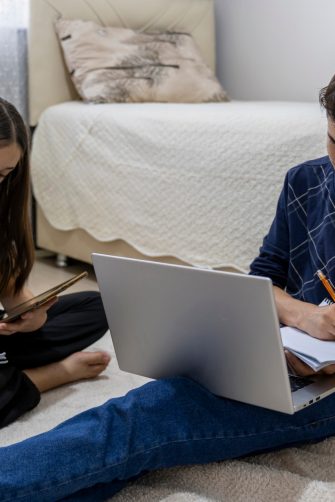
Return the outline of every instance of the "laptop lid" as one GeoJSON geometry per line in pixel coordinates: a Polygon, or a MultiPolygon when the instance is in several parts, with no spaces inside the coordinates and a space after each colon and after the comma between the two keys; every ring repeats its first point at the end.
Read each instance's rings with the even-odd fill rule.
{"type": "Polygon", "coordinates": [[[93,253],[92,258],[119,366],[122,370],[152,378],[161,378],[180,375],[187,376],[197,381],[215,394],[248,403],[288,413],[294,412],[285,358],[280,335],[279,324],[273,297],[271,280],[267,278],[118,257],[93,253]]]}

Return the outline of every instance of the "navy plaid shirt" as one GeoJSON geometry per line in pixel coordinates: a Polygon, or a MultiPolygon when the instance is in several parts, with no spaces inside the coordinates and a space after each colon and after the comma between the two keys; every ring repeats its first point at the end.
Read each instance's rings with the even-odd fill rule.
{"type": "Polygon", "coordinates": [[[283,189],[280,196],[275,217],[268,234],[264,239],[259,255],[252,263],[250,267],[250,274],[270,277],[275,285],[285,290],[295,298],[319,305],[324,298],[330,297],[315,272],[320,269],[335,287],[335,172],[328,156],[296,166],[289,170],[286,176],[283,189]]]}

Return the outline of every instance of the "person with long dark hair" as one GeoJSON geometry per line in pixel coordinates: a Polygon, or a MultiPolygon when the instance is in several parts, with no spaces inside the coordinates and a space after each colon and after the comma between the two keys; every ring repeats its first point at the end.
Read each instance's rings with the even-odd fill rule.
{"type": "MultiPolygon", "coordinates": [[[[23,315],[16,322],[6,323],[0,322],[0,427],[7,425],[25,412],[38,404],[41,392],[69,382],[96,376],[105,369],[109,361],[109,355],[104,352],[79,352],[103,335],[108,328],[99,292],[83,292],[61,296],[58,300],[52,300],[39,308],[23,315]]],[[[0,97],[0,228],[1,234],[0,257],[0,300],[4,309],[8,310],[34,296],[26,286],[27,281],[34,262],[34,250],[29,210],[30,197],[29,150],[29,135],[23,120],[14,106],[0,97]]]]}

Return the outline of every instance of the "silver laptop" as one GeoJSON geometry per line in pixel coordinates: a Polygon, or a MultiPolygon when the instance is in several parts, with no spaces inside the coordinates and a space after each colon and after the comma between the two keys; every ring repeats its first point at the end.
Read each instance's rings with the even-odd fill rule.
{"type": "Polygon", "coordinates": [[[119,366],[122,370],[155,379],[174,376],[186,376],[198,382],[215,394],[236,400],[291,414],[319,400],[335,390],[335,376],[320,377],[316,376],[308,379],[295,379],[294,384],[297,388],[292,390],[281,339],[280,329],[273,296],[271,280],[267,278],[125,258],[93,253],[93,262],[119,366]]]}

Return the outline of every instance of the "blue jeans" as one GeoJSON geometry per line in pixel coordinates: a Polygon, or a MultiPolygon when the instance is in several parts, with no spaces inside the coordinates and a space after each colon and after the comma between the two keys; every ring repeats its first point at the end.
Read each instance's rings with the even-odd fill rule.
{"type": "Polygon", "coordinates": [[[214,396],[201,386],[185,378],[174,378],[151,382],[130,392],[125,396],[112,399],[103,405],[79,414],[50,431],[11,446],[0,448],[0,501],[33,502],[64,500],[73,501],[103,501],[121,489],[128,480],[154,469],[179,465],[203,463],[234,458],[284,447],[299,443],[319,440],[335,434],[335,394],[292,416],[214,396]]]}

